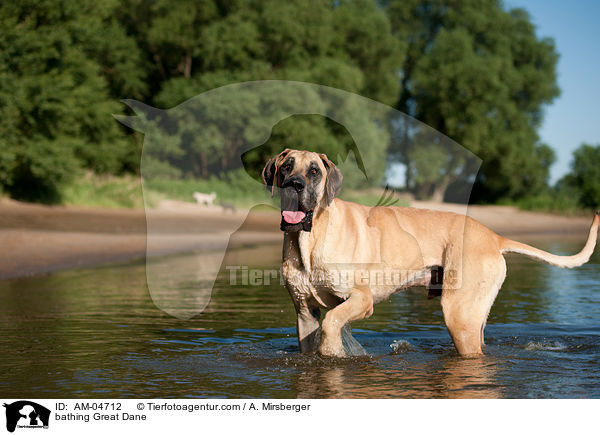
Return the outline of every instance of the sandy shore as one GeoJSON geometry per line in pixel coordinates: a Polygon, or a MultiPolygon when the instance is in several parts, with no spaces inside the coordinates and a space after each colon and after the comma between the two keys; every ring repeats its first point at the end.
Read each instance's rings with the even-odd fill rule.
{"type": "MultiPolygon", "coordinates": [[[[209,209],[192,204],[170,202],[146,215],[143,210],[118,210],[72,207],[55,207],[22,203],[5,199],[0,201],[0,279],[13,278],[47,273],[63,269],[103,263],[120,262],[146,256],[147,229],[151,228],[152,255],[164,255],[172,253],[200,251],[220,248],[228,244],[232,247],[266,242],[276,244],[281,243],[282,234],[279,230],[279,214],[266,211],[239,211],[235,214],[224,212],[219,208],[209,209]],[[230,241],[229,235],[235,231],[230,241]]],[[[498,206],[469,206],[468,214],[504,236],[519,238],[578,236],[585,238],[592,218],[556,216],[547,214],[520,211],[512,207],[498,206]]],[[[462,213],[465,209],[458,205],[415,202],[412,206],[462,213]]]]}
{"type": "Polygon", "coordinates": [[[281,243],[283,234],[278,230],[279,220],[277,213],[253,212],[245,219],[246,213],[223,213],[220,208],[210,209],[184,205],[179,206],[173,205],[149,212],[148,220],[144,210],[99,209],[75,207],[53,207],[2,200],[0,204],[0,279],[36,275],[70,268],[96,264],[118,262],[145,257],[147,252],[147,227],[151,226],[151,239],[152,255],[161,255],[217,249],[228,245],[232,247],[266,242],[281,243]],[[230,241],[231,231],[235,231],[230,241]]]}

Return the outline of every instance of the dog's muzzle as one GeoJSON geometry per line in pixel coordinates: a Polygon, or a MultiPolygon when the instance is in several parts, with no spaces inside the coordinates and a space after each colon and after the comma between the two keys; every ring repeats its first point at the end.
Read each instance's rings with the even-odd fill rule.
{"type": "Polygon", "coordinates": [[[294,232],[305,231],[310,232],[312,228],[313,212],[312,210],[308,211],[309,212],[282,210],[282,218],[280,226],[280,230],[287,232],[294,232]]]}
{"type": "Polygon", "coordinates": [[[282,216],[280,228],[282,231],[291,232],[305,231],[310,232],[312,227],[313,210],[306,211],[302,210],[300,203],[300,198],[306,186],[305,181],[299,177],[290,177],[283,185],[280,189],[281,200],[282,216]]]}

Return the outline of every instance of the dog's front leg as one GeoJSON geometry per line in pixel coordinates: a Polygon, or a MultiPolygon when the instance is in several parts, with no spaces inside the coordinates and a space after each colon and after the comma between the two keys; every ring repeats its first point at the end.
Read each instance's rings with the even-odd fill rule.
{"type": "Polygon", "coordinates": [[[316,352],[320,339],[321,332],[319,323],[320,317],[320,309],[315,307],[310,307],[305,304],[303,304],[296,307],[297,315],[297,328],[299,345],[301,353],[312,353],[316,352]]]}
{"type": "Polygon", "coordinates": [[[327,312],[322,323],[322,327],[321,342],[319,346],[319,353],[325,356],[335,356],[340,357],[347,356],[343,345],[342,334],[342,328],[350,322],[368,317],[373,313],[373,297],[369,287],[358,287],[353,289],[348,299],[333,309],[327,312]]]}

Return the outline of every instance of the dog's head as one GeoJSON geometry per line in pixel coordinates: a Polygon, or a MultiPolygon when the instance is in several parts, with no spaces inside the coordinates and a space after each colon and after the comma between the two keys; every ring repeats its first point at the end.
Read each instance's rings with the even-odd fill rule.
{"type": "Polygon", "coordinates": [[[263,182],[273,194],[276,186],[280,192],[282,214],[281,229],[288,232],[301,231],[299,230],[310,231],[312,227],[312,216],[319,207],[327,207],[340,192],[343,178],[341,172],[325,155],[312,152],[287,149],[268,161],[262,172],[263,182]]]}

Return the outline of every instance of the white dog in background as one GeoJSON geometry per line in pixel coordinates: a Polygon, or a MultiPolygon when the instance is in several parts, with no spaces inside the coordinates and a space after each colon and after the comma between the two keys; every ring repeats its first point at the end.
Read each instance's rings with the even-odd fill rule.
{"type": "Polygon", "coordinates": [[[209,193],[211,194],[206,194],[198,192],[194,192],[193,196],[197,203],[201,205],[212,206],[216,197],[216,193],[214,192],[209,193]]]}

